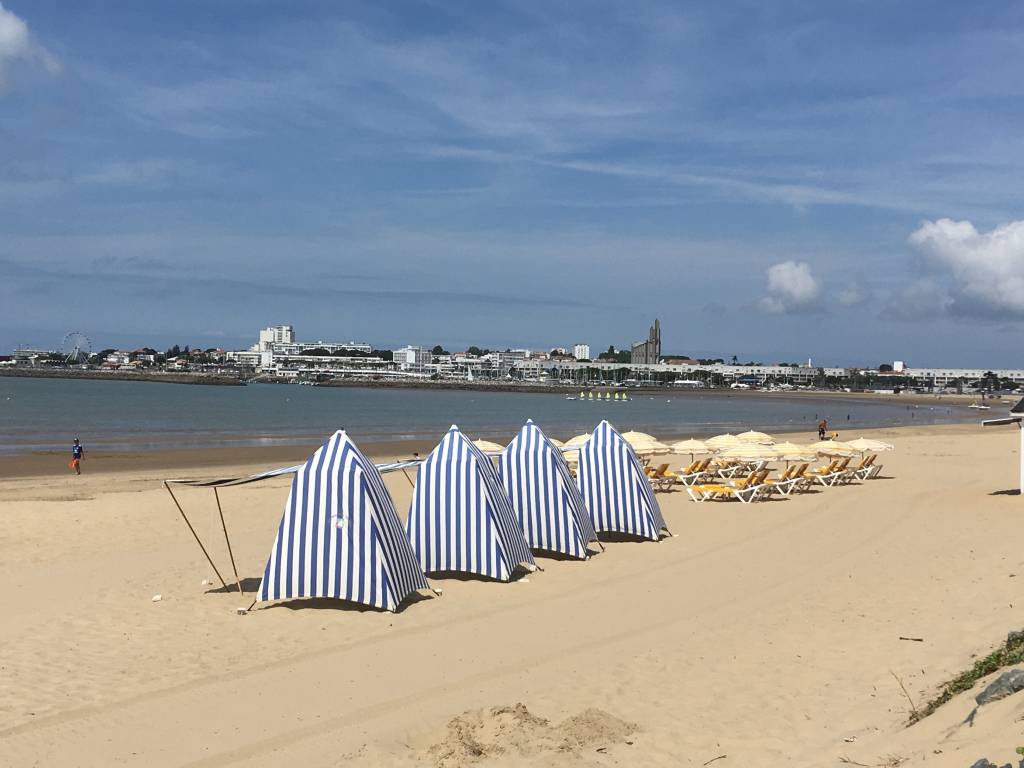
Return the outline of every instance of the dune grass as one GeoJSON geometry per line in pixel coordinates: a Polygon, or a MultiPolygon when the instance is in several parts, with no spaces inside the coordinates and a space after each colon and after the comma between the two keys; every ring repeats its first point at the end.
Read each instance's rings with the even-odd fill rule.
{"type": "Polygon", "coordinates": [[[945,683],[942,687],[938,696],[919,709],[912,711],[907,725],[911,725],[930,715],[957,694],[970,689],[981,679],[1003,668],[1024,662],[1024,631],[1011,633],[1003,644],[983,658],[976,660],[972,666],[945,683]]]}

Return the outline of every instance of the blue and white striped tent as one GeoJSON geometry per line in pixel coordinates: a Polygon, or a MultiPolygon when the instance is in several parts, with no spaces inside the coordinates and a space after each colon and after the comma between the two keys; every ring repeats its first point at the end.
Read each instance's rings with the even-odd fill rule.
{"type": "Polygon", "coordinates": [[[596,530],[600,532],[616,532],[658,540],[662,530],[667,528],[652,488],[632,448],[607,421],[602,421],[595,429],[590,438],[580,449],[577,483],[596,530]]]}
{"type": "Polygon", "coordinates": [[[429,586],[405,535],[393,502],[374,463],[367,459],[343,431],[337,431],[297,471],[259,591],[259,601],[301,598],[337,598],[393,611],[412,593],[429,586]]]}
{"type": "Polygon", "coordinates": [[[572,557],[584,559],[588,558],[587,543],[598,539],[585,504],[561,453],[530,419],[500,456],[499,474],[525,537],[532,549],[561,553],[572,557]]]}
{"type": "Polygon", "coordinates": [[[535,564],[510,503],[492,463],[456,426],[452,426],[445,436],[419,467],[406,527],[408,537],[424,572],[468,572],[507,582],[518,566],[533,570],[535,564]]]}

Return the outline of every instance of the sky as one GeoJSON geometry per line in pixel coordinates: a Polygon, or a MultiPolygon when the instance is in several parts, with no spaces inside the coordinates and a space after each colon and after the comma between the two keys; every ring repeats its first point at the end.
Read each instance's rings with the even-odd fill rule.
{"type": "Polygon", "coordinates": [[[0,352],[22,345],[56,348],[68,331],[81,331],[100,347],[183,344],[243,348],[268,324],[293,324],[300,340],[365,340],[383,349],[408,344],[493,347],[629,346],[660,317],[665,354],[860,366],[905,359],[909,365],[1024,367],[1024,130],[1024,4],[1013,2],[667,2],[338,2],[319,0],[0,0],[0,352]]]}

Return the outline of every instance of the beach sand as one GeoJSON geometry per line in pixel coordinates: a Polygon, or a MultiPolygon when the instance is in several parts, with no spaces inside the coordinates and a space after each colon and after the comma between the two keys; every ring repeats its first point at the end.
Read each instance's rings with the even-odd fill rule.
{"type": "MultiPolygon", "coordinates": [[[[253,599],[222,588],[158,480],[183,473],[215,476],[264,470],[245,449],[215,468],[187,470],[188,458],[169,468],[167,455],[116,473],[88,456],[79,479],[59,460],[52,475],[20,476],[8,467],[0,484],[0,577],[4,586],[0,632],[0,764],[23,766],[423,765],[440,766],[573,765],[759,766],[902,765],[968,766],[983,755],[1002,765],[1024,741],[1024,693],[980,710],[973,728],[961,724],[974,702],[962,695],[916,726],[903,728],[912,704],[921,707],[944,681],[1024,625],[1024,555],[1020,546],[1024,499],[1005,493],[1017,484],[1017,429],[967,426],[865,432],[895,444],[880,479],[760,504],[692,503],[682,491],[658,495],[674,537],[658,543],[613,543],[587,563],[541,559],[544,570],[512,584],[435,578],[445,595],[415,602],[396,615],[312,601],[235,614],[253,599]]],[[[287,478],[221,491],[240,577],[249,594],[258,584],[288,490],[287,478]]],[[[227,581],[234,581],[211,491],[182,488],[179,496],[227,581]]],[[[405,476],[391,473],[386,479],[403,516],[412,492],[405,476]]]]}

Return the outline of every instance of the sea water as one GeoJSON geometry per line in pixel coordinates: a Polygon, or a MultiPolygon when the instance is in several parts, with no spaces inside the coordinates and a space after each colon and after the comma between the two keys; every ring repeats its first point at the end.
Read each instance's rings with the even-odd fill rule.
{"type": "Polygon", "coordinates": [[[530,417],[551,436],[565,439],[590,430],[604,418],[622,431],[635,429],[666,438],[756,430],[806,432],[808,440],[816,439],[816,425],[822,417],[844,438],[852,439],[857,428],[977,421],[977,413],[945,399],[918,404],[827,396],[795,396],[778,393],[733,393],[729,391],[630,393],[630,401],[567,400],[564,394],[523,393],[452,390],[333,387],[263,384],[240,387],[189,385],[137,382],[0,377],[0,455],[63,448],[77,435],[90,447],[112,450],[290,444],[317,441],[337,429],[346,429],[357,441],[437,440],[452,423],[474,437],[503,438],[510,436],[530,417]]]}

